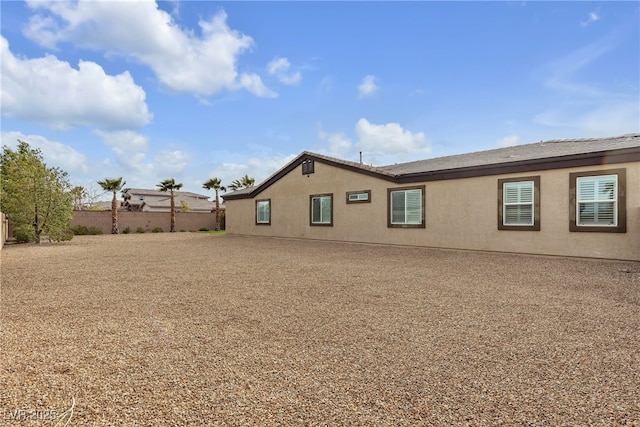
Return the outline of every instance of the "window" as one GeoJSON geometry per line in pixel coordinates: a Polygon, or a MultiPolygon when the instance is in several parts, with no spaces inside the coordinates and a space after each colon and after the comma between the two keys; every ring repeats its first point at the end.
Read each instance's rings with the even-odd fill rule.
{"type": "Polygon", "coordinates": [[[570,173],[570,231],[621,232],[626,232],[626,200],[625,196],[626,178],[626,170],[622,169],[575,173],[570,173]]]}
{"type": "Polygon", "coordinates": [[[270,202],[271,204],[270,198],[266,200],[256,200],[256,224],[261,225],[271,225],[270,208],[270,202]]]}
{"type": "Polygon", "coordinates": [[[409,187],[392,189],[388,189],[388,227],[409,228],[425,228],[424,213],[424,195],[425,186],[417,186],[415,187],[409,187]]]}
{"type": "Polygon", "coordinates": [[[504,179],[498,179],[498,230],[540,231],[540,176],[533,176],[531,177],[524,177],[504,179]]]}
{"type": "Polygon", "coordinates": [[[311,225],[332,225],[332,194],[322,194],[318,195],[310,195],[310,207],[311,215],[310,221],[311,225]]]}
{"type": "Polygon", "coordinates": [[[346,203],[370,203],[371,199],[371,190],[365,190],[363,191],[354,191],[346,193],[346,203]]]}

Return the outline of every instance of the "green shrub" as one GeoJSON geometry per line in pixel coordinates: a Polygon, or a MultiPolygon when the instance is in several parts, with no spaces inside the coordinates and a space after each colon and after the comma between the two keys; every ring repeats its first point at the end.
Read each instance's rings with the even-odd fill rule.
{"type": "Polygon", "coordinates": [[[182,229],[178,231],[182,232],[186,232],[186,230],[182,229]]]}
{"type": "Polygon", "coordinates": [[[139,227],[136,229],[136,233],[145,233],[145,229],[143,227],[139,227]]]}
{"type": "Polygon", "coordinates": [[[123,229],[122,233],[125,234],[129,234],[131,231],[130,227],[125,227],[127,228],[123,229]]]}
{"type": "Polygon", "coordinates": [[[14,236],[16,240],[17,243],[28,243],[32,241],[35,241],[35,236],[33,236],[33,232],[31,232],[27,229],[16,229],[14,232],[14,236]]]}
{"type": "Polygon", "coordinates": [[[74,235],[71,231],[72,230],[66,229],[68,230],[57,231],[59,232],[50,233],[48,236],[50,240],[56,242],[67,241],[72,240],[72,239],[74,235]]]}
{"type": "Polygon", "coordinates": [[[205,227],[203,227],[198,230],[200,231],[209,231],[209,229],[205,227]]]}
{"type": "Polygon", "coordinates": [[[152,232],[153,233],[162,233],[163,231],[162,227],[155,227],[151,230],[152,232]]]}
{"type": "Polygon", "coordinates": [[[71,232],[75,235],[88,235],[89,233],[89,229],[84,225],[76,225],[70,228],[71,232]]]}
{"type": "Polygon", "coordinates": [[[93,226],[88,228],[88,234],[91,235],[99,235],[103,234],[102,230],[100,228],[93,226]]]}

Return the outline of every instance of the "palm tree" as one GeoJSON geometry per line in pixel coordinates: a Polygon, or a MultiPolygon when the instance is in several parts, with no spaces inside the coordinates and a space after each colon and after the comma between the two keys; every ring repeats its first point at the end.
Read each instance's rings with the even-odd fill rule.
{"type": "Polygon", "coordinates": [[[106,179],[102,181],[97,182],[105,191],[109,191],[113,193],[111,208],[112,216],[112,234],[118,234],[117,213],[117,204],[116,193],[121,190],[126,183],[122,177],[115,179],[106,179]]]}
{"type": "Polygon", "coordinates": [[[175,232],[175,208],[174,191],[180,190],[184,184],[180,183],[176,183],[174,178],[170,178],[172,179],[167,179],[155,186],[159,187],[159,191],[165,192],[170,191],[170,205],[171,213],[170,232],[175,232]]]}
{"type": "Polygon", "coordinates": [[[215,192],[215,202],[216,216],[215,229],[216,231],[220,230],[219,202],[219,191],[226,192],[226,188],[221,185],[221,180],[215,176],[214,178],[210,179],[203,184],[203,188],[209,190],[213,189],[215,192]]]}
{"type": "Polygon", "coordinates": [[[80,210],[84,209],[86,205],[85,205],[84,201],[88,194],[86,189],[82,186],[74,186],[70,192],[72,197],[73,205],[73,210],[80,210]]]}
{"type": "Polygon", "coordinates": [[[250,177],[246,174],[242,178],[238,180],[234,180],[229,186],[230,189],[235,191],[236,190],[243,188],[248,188],[253,186],[255,181],[255,179],[250,177]]]}

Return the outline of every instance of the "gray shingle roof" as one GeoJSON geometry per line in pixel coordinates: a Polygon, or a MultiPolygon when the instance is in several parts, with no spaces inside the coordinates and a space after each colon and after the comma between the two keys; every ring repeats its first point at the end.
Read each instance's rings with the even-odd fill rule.
{"type": "MultiPolygon", "coordinates": [[[[150,195],[154,196],[163,195],[167,195],[171,193],[167,192],[163,192],[158,189],[148,189],[130,188],[127,192],[133,196],[140,195],[150,195]]],[[[206,200],[211,196],[185,191],[174,191],[174,196],[180,196],[197,198],[206,200]]]]}
{"type": "Polygon", "coordinates": [[[482,151],[442,157],[384,166],[379,168],[396,176],[408,174],[446,170],[529,160],[549,158],[579,154],[601,152],[627,148],[640,147],[640,134],[629,134],[623,136],[607,138],[573,139],[550,140],[541,142],[482,151]]]}
{"type": "Polygon", "coordinates": [[[509,173],[525,170],[541,170],[560,167],[573,167],[581,165],[626,161],[627,156],[635,161],[640,160],[640,134],[629,134],[620,136],[605,138],[571,139],[551,140],[528,144],[396,164],[376,167],[305,151],[258,185],[222,195],[225,200],[253,197],[269,187],[283,176],[299,166],[302,161],[310,159],[397,183],[422,181],[438,179],[449,179],[492,174],[509,173]]]}

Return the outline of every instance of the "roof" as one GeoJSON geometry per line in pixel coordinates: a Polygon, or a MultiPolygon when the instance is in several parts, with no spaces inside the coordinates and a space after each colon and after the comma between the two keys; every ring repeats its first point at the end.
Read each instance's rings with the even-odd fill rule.
{"type": "MultiPolygon", "coordinates": [[[[145,189],[131,188],[126,191],[132,195],[141,195],[162,196],[170,193],[168,192],[163,192],[158,189],[145,189]]],[[[178,197],[178,196],[195,198],[208,200],[210,196],[184,191],[174,191],[174,196],[178,197]]]]}
{"type": "Polygon", "coordinates": [[[382,169],[397,175],[455,169],[469,167],[473,167],[531,160],[555,158],[563,156],[567,156],[640,147],[640,134],[630,134],[617,137],[582,139],[565,139],[551,140],[490,150],[409,162],[382,167],[382,169]]]}
{"type": "Polygon", "coordinates": [[[628,161],[640,161],[640,134],[627,134],[618,137],[551,140],[528,144],[429,159],[378,167],[348,161],[305,151],[257,186],[242,189],[222,196],[225,200],[229,200],[253,197],[258,194],[305,161],[314,160],[337,167],[369,175],[399,184],[403,183],[420,182],[512,173],[528,171],[565,168],[601,164],[610,164],[628,161]]]}
{"type": "MultiPolygon", "coordinates": [[[[170,192],[163,192],[156,189],[129,189],[126,193],[130,198],[126,200],[127,204],[133,206],[145,205],[154,209],[165,208],[168,212],[170,209],[170,203],[171,197],[170,192]]],[[[215,203],[208,200],[209,196],[199,194],[185,191],[173,191],[175,206],[180,206],[181,202],[185,201],[193,211],[211,211],[215,209],[215,203]]]]}

